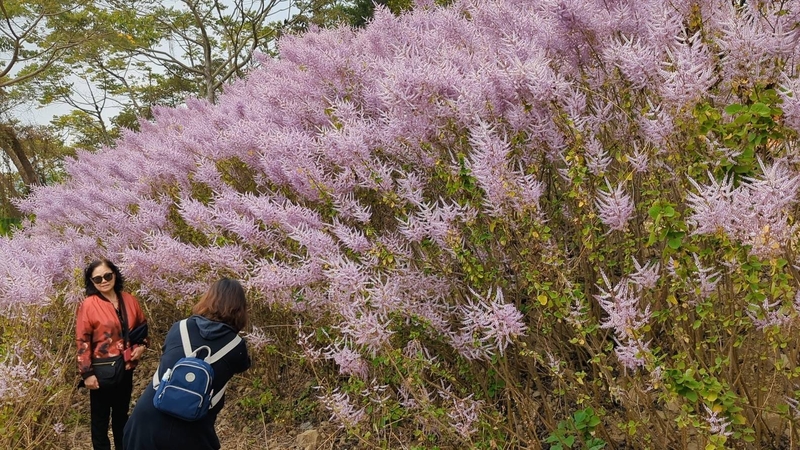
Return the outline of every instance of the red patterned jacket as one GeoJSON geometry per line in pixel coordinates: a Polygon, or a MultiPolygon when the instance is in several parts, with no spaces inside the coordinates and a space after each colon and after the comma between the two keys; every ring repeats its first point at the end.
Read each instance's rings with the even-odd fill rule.
{"type": "MultiPolygon", "coordinates": [[[[77,364],[80,375],[84,379],[94,374],[91,363],[94,358],[103,358],[116,356],[124,353],[125,345],[122,334],[122,327],[115,308],[110,302],[97,295],[93,295],[84,299],[78,309],[76,324],[77,364]]],[[[127,316],[128,329],[131,330],[146,322],[144,314],[136,298],[127,292],[122,292],[122,298],[127,316]]],[[[127,370],[133,369],[139,361],[131,361],[125,364],[127,370]]]]}

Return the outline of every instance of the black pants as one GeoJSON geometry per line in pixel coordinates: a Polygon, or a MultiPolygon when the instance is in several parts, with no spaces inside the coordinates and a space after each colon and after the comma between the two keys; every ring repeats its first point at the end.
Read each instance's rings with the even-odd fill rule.
{"type": "Polygon", "coordinates": [[[90,391],[91,438],[94,450],[111,450],[111,444],[108,438],[109,418],[111,423],[115,450],[123,450],[123,431],[127,421],[133,384],[133,370],[127,370],[121,384],[113,388],[103,388],[90,391]]]}

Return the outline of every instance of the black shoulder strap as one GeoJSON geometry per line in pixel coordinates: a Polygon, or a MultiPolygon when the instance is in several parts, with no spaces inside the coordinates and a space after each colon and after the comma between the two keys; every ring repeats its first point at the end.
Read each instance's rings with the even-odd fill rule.
{"type": "Polygon", "coordinates": [[[124,342],[126,349],[130,344],[130,339],[129,337],[130,333],[127,315],[127,310],[126,310],[122,291],[117,293],[119,307],[118,312],[119,317],[122,329],[122,333],[124,342]]]}
{"type": "MultiPolygon", "coordinates": [[[[125,348],[129,346],[130,342],[129,335],[129,328],[127,318],[127,312],[125,308],[125,305],[122,292],[116,292],[118,300],[118,307],[116,311],[118,318],[120,322],[122,335],[125,348]]],[[[97,291],[97,296],[106,301],[110,302],[111,301],[101,293],[97,291]]]]}

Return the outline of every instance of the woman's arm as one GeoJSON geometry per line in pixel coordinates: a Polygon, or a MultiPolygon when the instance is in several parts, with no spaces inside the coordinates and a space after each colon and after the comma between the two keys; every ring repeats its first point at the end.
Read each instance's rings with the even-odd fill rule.
{"type": "Polygon", "coordinates": [[[248,353],[246,343],[244,339],[234,351],[237,355],[236,361],[236,365],[234,367],[234,373],[241,373],[247,371],[251,366],[251,360],[248,353]]]}
{"type": "Polygon", "coordinates": [[[78,308],[76,320],[76,332],[77,360],[78,370],[81,376],[84,380],[94,374],[92,366],[92,345],[93,327],[89,315],[90,306],[88,304],[87,299],[85,299],[78,308]]]}

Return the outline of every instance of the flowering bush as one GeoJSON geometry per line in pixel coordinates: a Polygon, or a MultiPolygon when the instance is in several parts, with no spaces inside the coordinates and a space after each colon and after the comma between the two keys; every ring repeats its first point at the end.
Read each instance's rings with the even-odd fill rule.
{"type": "Polygon", "coordinates": [[[72,362],[74,358],[73,340],[63,334],[63,330],[74,323],[74,317],[64,305],[55,304],[46,308],[28,307],[25,311],[29,317],[18,317],[15,321],[5,317],[0,320],[0,421],[0,448],[72,448],[67,436],[65,422],[70,422],[76,413],[75,406],[77,401],[75,385],[77,381],[72,362]]]}
{"type": "Polygon", "coordinates": [[[457,0],[445,8],[419,1],[415,11],[397,18],[380,9],[367,29],[315,31],[281,40],[279,59],[262,59],[260,68],[227,89],[217,105],[190,99],[183,108],[155,110],[155,119],[98,154],[83,153],[67,165],[68,181],[36,190],[18,206],[33,217],[13,238],[0,241],[0,305],[8,318],[53,299],[79,300],[80,288],[72,272],[98,253],[116,259],[145,300],[181,303],[197,296],[215,276],[230,275],[242,279],[255,302],[290,310],[298,322],[295,356],[317,376],[320,403],[353,434],[382,445],[462,446],[540,446],[543,441],[601,449],[605,442],[636,448],[684,448],[691,442],[714,447],[775,445],[800,437],[790,424],[800,370],[795,338],[800,308],[797,213],[798,173],[800,10],[797,2],[708,0],[669,2],[657,0],[457,0]]]}

